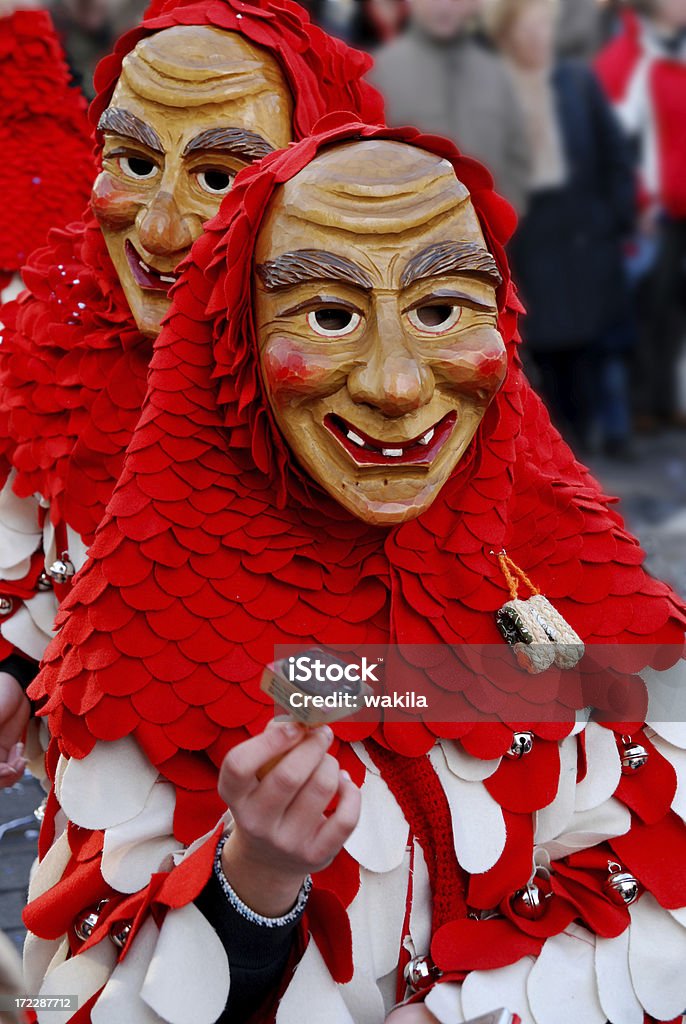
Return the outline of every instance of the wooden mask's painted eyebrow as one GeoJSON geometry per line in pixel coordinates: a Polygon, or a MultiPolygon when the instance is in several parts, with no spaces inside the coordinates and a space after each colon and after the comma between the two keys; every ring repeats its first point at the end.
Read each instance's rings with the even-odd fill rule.
{"type": "Polygon", "coordinates": [[[183,157],[198,151],[220,151],[224,153],[234,155],[248,162],[261,159],[274,151],[274,147],[258,133],[237,127],[225,127],[221,128],[212,128],[201,132],[188,142],[183,152],[183,157]]]}
{"type": "Polygon", "coordinates": [[[319,282],[334,281],[341,284],[353,285],[366,291],[373,290],[373,281],[365,270],[353,261],[339,255],[323,250],[304,249],[285,253],[256,267],[257,272],[266,290],[273,291],[289,288],[311,281],[319,282]]]}
{"type": "Polygon", "coordinates": [[[478,244],[471,242],[447,241],[430,246],[410,258],[401,276],[401,287],[405,288],[425,278],[455,275],[473,276],[484,280],[497,287],[502,283],[502,278],[492,254],[478,244]]]}
{"type": "Polygon", "coordinates": [[[131,112],[121,108],[109,108],[105,110],[98,121],[98,130],[106,133],[110,133],[129,138],[140,143],[156,153],[163,154],[164,150],[163,144],[155,130],[131,112]]]}

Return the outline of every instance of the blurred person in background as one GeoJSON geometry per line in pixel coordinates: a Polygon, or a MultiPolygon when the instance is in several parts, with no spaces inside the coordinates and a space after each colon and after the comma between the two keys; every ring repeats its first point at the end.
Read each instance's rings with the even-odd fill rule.
{"type": "Polygon", "coordinates": [[[392,40],[404,29],[408,14],[408,0],[357,0],[356,7],[356,16],[353,37],[354,44],[367,49],[373,49],[380,45],[388,43],[392,40]]]}
{"type": "Polygon", "coordinates": [[[527,313],[522,332],[556,425],[579,450],[588,450],[601,412],[604,416],[604,441],[610,453],[622,453],[629,445],[629,394],[622,350],[632,336],[627,323],[627,297],[620,244],[633,225],[634,181],[629,147],[593,73],[582,63],[555,59],[556,0],[496,0],[488,11],[492,35],[510,66],[517,97],[524,111],[532,164],[526,213],[513,240],[510,255],[527,313]]]}
{"type": "Polygon", "coordinates": [[[686,0],[651,0],[636,10],[624,11],[621,31],[599,55],[597,70],[626,130],[636,142],[641,175],[640,217],[637,250],[646,254],[642,262],[652,264],[641,294],[641,328],[636,370],[636,403],[640,426],[647,429],[686,423],[686,411],[679,406],[678,371],[684,331],[684,296],[686,280],[686,0]]]}
{"type": "Polygon", "coordinates": [[[600,19],[600,38],[603,46],[621,32],[623,21],[627,0],[603,0],[599,5],[600,19]]]}
{"type": "Polygon", "coordinates": [[[355,28],[358,16],[359,0],[298,0],[301,6],[305,8],[309,14],[312,21],[327,32],[350,43],[355,41],[355,28]]]}
{"type": "Polygon", "coordinates": [[[117,38],[125,31],[141,21],[147,0],[53,0],[45,5],[51,14],[66,54],[75,83],[79,86],[89,101],[94,97],[93,76],[96,65],[112,48],[117,38]]]}
{"type": "Polygon", "coordinates": [[[572,58],[589,59],[595,55],[601,44],[603,26],[602,8],[598,0],[559,0],[559,9],[557,27],[557,50],[559,56],[572,58]]]}
{"type": "Polygon", "coordinates": [[[511,79],[501,59],[487,50],[474,38],[471,29],[484,0],[410,0],[408,30],[375,53],[375,66],[370,77],[385,95],[388,124],[394,125],[414,124],[424,131],[445,135],[455,141],[464,153],[485,163],[495,178],[497,189],[509,199],[518,211],[523,210],[529,171],[528,154],[522,113],[513,90],[511,79]]]}

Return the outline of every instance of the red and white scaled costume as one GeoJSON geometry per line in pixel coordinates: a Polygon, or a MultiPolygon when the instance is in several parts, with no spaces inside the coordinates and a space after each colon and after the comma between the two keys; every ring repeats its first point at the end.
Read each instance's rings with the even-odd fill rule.
{"type": "MultiPolygon", "coordinates": [[[[519,307],[502,251],[515,219],[485,170],[442,140],[413,132],[348,125],[341,116],[326,120],[322,133],[245,170],[190,256],[152,359],[147,398],[120,480],[83,571],[60,614],[61,629],[30,692],[49,717],[51,792],[27,912],[27,986],[44,994],[79,993],[77,1024],[212,1024],[225,1005],[231,972],[221,941],[193,902],[210,877],[216,844],[229,818],[216,793],[217,767],[232,746],[262,729],[274,711],[258,684],[276,643],[503,644],[494,617],[509,595],[492,552],[505,548],[588,644],[622,644],[626,683],[683,677],[684,604],[642,569],[643,554],[584,467],[576,462],[523,375],[516,350],[519,307]],[[324,145],[368,136],[408,141],[450,161],[467,189],[505,282],[499,290],[499,328],[509,350],[509,374],[467,453],[429,510],[417,519],[383,530],[353,518],[302,474],[276,429],[260,381],[251,307],[252,257],[256,236],[274,190],[307,165],[324,145]],[[76,939],[73,922],[98,905],[98,922],[86,943],[76,939]],[[660,673],[648,667],[647,645],[661,645],[660,673]],[[123,951],[109,938],[131,925],[123,951]]],[[[686,1002],[686,807],[682,780],[686,769],[686,726],[586,722],[536,724],[535,705],[560,678],[531,678],[519,696],[519,721],[535,735],[531,752],[517,761],[504,756],[512,741],[513,724],[338,724],[333,752],[362,789],[361,821],[330,868],[316,876],[304,923],[309,940],[274,1014],[278,1023],[381,1024],[396,999],[399,967],[414,954],[430,954],[444,975],[425,1000],[440,1022],[450,1024],[505,1004],[527,1024],[638,1024],[679,1019],[686,1002]],[[517,915],[509,898],[531,878],[533,857],[550,866],[548,910],[538,922],[517,915]],[[611,861],[638,878],[641,896],[629,907],[615,904],[605,888],[611,861]],[[622,732],[649,751],[648,763],[630,776],[621,774],[622,732]]]]}
{"type": "MultiPolygon", "coordinates": [[[[28,291],[2,309],[3,330],[0,363],[0,599],[0,659],[16,652],[39,662],[51,635],[58,602],[71,584],[53,586],[43,573],[64,553],[78,571],[114,488],[144,397],[152,342],[137,330],[93,213],[88,209],[84,221],[51,233],[48,244],[31,255],[23,273],[28,291]]],[[[154,2],[142,24],[124,35],[96,70],[95,83],[98,93],[88,113],[93,127],[109,103],[125,57],[143,37],[174,25],[208,25],[238,33],[271,53],[281,65],[294,98],[293,137],[303,138],[322,115],[342,108],[375,123],[383,120],[380,94],[361,79],[372,62],[369,57],[332,38],[311,23],[302,8],[290,0],[203,0],[199,2],[154,2]]],[[[74,168],[66,157],[57,168],[80,183],[84,161],[74,168]]],[[[82,187],[87,195],[96,172],[88,162],[82,187]]],[[[32,103],[44,102],[44,90],[36,88],[32,103]]],[[[23,15],[13,16],[21,27],[23,15]]]]}
{"type": "Polygon", "coordinates": [[[50,228],[64,225],[81,217],[87,202],[95,172],[85,101],[78,89],[70,85],[70,75],[49,14],[38,10],[21,10],[0,18],[0,151],[0,194],[3,200],[0,215],[0,294],[6,302],[22,288],[17,274],[33,250],[44,243],[50,228]]]}
{"type": "Polygon", "coordinates": [[[686,165],[686,135],[683,130],[686,117],[686,38],[674,47],[660,37],[650,22],[626,10],[622,16],[623,30],[604,49],[595,62],[595,68],[628,134],[640,141],[640,161],[644,203],[658,202],[670,216],[679,219],[686,217],[686,181],[683,170],[686,165]]]}

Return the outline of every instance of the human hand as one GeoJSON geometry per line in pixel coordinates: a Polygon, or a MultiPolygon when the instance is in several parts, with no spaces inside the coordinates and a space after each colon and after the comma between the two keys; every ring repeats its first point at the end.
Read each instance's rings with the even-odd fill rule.
{"type": "Polygon", "coordinates": [[[334,736],[326,725],[306,733],[296,723],[270,722],[264,732],[237,746],[228,753],[221,766],[218,788],[220,795],[230,808],[236,826],[222,850],[222,868],[232,887],[243,902],[258,914],[274,918],[287,913],[295,903],[305,877],[326,867],[338,853],[358,822],[360,807],[360,792],[348,775],[327,751],[334,736]],[[256,773],[266,763],[279,757],[279,762],[261,780],[256,773]],[[336,795],[339,799],[335,811],[327,817],[324,812],[336,795]]]}
{"type": "Polygon", "coordinates": [[[23,753],[22,737],[30,716],[30,703],[22,688],[13,676],[5,672],[0,672],[0,789],[7,788],[13,785],[22,777],[26,763],[23,753]]]}

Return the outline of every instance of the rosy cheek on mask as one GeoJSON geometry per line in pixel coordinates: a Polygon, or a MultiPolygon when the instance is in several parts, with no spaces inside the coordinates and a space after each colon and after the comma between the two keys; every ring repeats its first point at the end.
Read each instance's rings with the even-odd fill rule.
{"type": "Polygon", "coordinates": [[[102,172],[95,181],[91,195],[91,206],[96,217],[101,225],[111,229],[119,229],[127,227],[134,223],[140,207],[144,204],[144,200],[140,193],[128,189],[113,178],[106,172],[102,172]]]}
{"type": "Polygon", "coordinates": [[[441,375],[448,384],[461,392],[490,398],[497,393],[505,378],[507,371],[507,353],[499,333],[488,331],[489,336],[478,339],[474,347],[465,349],[458,358],[447,360],[440,366],[441,375]]]}
{"type": "Polygon", "coordinates": [[[334,362],[323,354],[317,358],[311,351],[304,351],[302,345],[288,337],[271,337],[265,348],[262,360],[264,377],[269,392],[276,398],[294,394],[314,398],[336,389],[339,372],[339,361],[334,362]]]}

